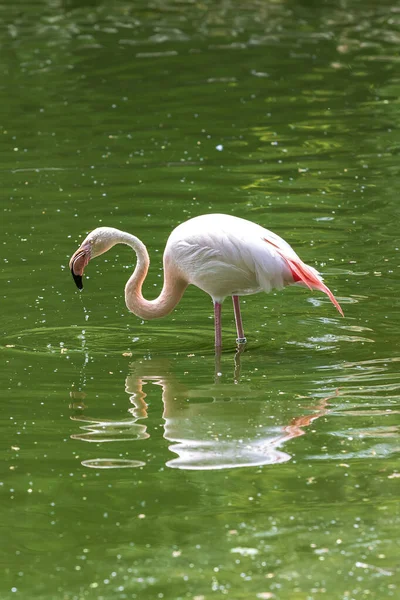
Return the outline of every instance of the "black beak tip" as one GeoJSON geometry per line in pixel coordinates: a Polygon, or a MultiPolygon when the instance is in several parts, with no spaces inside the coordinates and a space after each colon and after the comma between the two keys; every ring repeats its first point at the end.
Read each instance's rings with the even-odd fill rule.
{"type": "Polygon", "coordinates": [[[73,269],[71,269],[71,273],[76,285],[79,290],[82,290],[83,288],[82,276],[80,275],[75,274],[73,271],[73,269]]]}

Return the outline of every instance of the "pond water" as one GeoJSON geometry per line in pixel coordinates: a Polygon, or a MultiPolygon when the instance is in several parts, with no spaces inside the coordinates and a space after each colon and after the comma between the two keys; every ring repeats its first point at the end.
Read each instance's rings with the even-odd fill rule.
{"type": "Polygon", "coordinates": [[[3,230],[2,260],[1,433],[3,455],[1,479],[1,599],[167,599],[385,600],[399,597],[399,448],[399,296],[400,9],[391,0],[221,2],[187,0],[121,1],[21,0],[13,3],[0,2],[0,133],[3,230]],[[102,224],[132,232],[147,244],[152,262],[144,293],[155,298],[162,284],[162,251],[170,231],[183,220],[207,212],[225,212],[253,220],[283,236],[307,263],[319,269],[346,312],[343,320],[323,294],[293,287],[282,292],[248,297],[241,306],[249,344],[237,354],[231,302],[223,305],[223,353],[214,356],[212,304],[208,296],[191,286],[174,313],[161,321],[144,322],[127,312],[122,291],[136,261],[131,250],[120,245],[88,266],[84,292],[77,292],[68,269],[68,260],[88,231],[102,224]]]}

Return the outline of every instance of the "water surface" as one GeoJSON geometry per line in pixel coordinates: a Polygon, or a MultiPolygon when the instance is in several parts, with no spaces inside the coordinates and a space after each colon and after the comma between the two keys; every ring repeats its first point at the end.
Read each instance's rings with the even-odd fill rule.
{"type": "Polygon", "coordinates": [[[398,283],[399,95],[400,12],[392,2],[227,2],[39,2],[0,3],[0,96],[1,202],[3,209],[2,299],[3,329],[1,359],[3,470],[0,482],[2,510],[1,598],[78,599],[155,598],[205,600],[213,598],[294,600],[396,598],[399,593],[399,400],[398,283]],[[343,320],[324,295],[298,289],[246,298],[242,309],[248,344],[243,354],[235,354],[235,329],[230,302],[223,304],[223,354],[214,360],[212,302],[200,291],[190,287],[174,314],[160,321],[143,322],[127,312],[122,289],[136,262],[129,248],[117,247],[88,266],[84,293],[75,291],[67,261],[87,232],[100,224],[118,227],[139,236],[148,246],[152,262],[144,292],[155,298],[162,284],[162,252],[170,230],[184,219],[207,212],[223,212],[254,220],[288,239],[305,261],[319,269],[345,309],[343,320]]]}

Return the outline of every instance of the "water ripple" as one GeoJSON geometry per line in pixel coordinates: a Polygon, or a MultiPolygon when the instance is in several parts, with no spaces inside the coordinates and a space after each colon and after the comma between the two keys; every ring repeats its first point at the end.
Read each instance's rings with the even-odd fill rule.
{"type": "Polygon", "coordinates": [[[137,460],[123,459],[118,459],[98,458],[96,459],[91,459],[85,460],[81,462],[82,465],[90,468],[99,469],[110,469],[133,468],[144,467],[146,463],[137,460]]]}

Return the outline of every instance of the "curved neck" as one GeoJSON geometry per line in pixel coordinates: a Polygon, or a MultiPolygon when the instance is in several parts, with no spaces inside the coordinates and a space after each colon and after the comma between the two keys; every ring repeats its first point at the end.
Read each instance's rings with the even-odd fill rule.
{"type": "Polygon", "coordinates": [[[136,236],[123,232],[117,242],[127,244],[135,251],[137,258],[137,263],[134,272],[127,282],[125,288],[125,300],[127,308],[137,316],[147,320],[163,317],[171,312],[179,302],[188,284],[181,276],[178,271],[172,264],[164,254],[164,281],[162,290],[159,296],[153,300],[146,300],[142,294],[142,286],[148,272],[150,261],[146,246],[136,236]]]}

